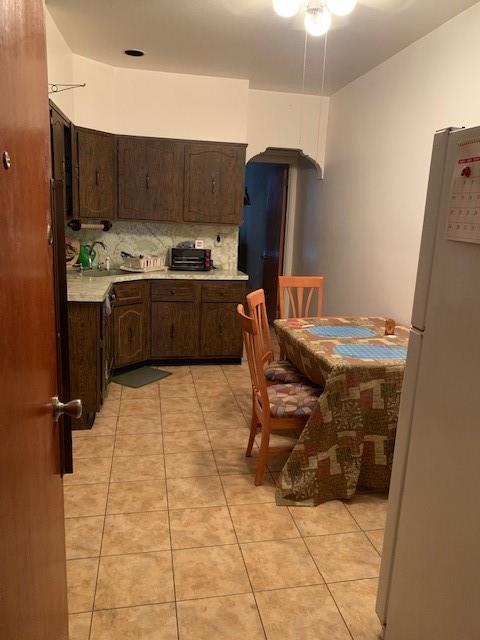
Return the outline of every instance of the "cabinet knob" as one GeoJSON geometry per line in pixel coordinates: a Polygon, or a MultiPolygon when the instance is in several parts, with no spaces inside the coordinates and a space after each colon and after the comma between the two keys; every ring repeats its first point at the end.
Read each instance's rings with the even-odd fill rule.
{"type": "Polygon", "coordinates": [[[173,289],[170,291],[171,295],[175,295],[176,290],[174,289],[173,289]]]}

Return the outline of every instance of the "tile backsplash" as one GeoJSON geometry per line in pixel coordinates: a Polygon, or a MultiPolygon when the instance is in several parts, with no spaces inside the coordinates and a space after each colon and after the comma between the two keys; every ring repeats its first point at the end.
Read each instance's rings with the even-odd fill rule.
{"type": "Polygon", "coordinates": [[[95,248],[99,260],[103,261],[108,254],[114,266],[122,263],[120,252],[125,251],[132,254],[157,255],[166,258],[169,249],[182,241],[199,239],[204,240],[204,247],[212,250],[212,257],[214,264],[217,268],[231,271],[237,269],[238,233],[238,227],[231,225],[213,225],[181,223],[123,222],[113,221],[112,228],[107,232],[96,230],[83,230],[76,232],[66,226],[66,236],[78,240],[82,243],[90,244],[96,241],[102,241],[106,247],[105,253],[99,245],[95,248]],[[218,234],[221,238],[221,246],[214,245],[218,234]]]}

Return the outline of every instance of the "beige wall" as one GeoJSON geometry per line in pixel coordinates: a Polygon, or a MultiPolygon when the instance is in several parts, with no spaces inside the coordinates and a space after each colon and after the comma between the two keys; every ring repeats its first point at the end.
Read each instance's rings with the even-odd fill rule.
{"type": "MultiPolygon", "coordinates": [[[[48,77],[48,82],[66,84],[74,82],[73,77],[73,56],[62,35],[50,15],[48,11],[45,11],[46,17],[47,49],[48,77]]],[[[56,94],[51,96],[53,100],[64,113],[68,117],[73,119],[74,115],[74,96],[72,90],[56,94]]]]}
{"type": "Polygon", "coordinates": [[[477,71],[480,63],[480,5],[479,3],[338,92],[330,101],[325,176],[319,206],[303,224],[313,232],[304,235],[305,243],[302,247],[306,262],[296,266],[303,271],[323,273],[326,277],[326,312],[333,314],[386,314],[406,323],[410,319],[417,265],[432,142],[435,130],[452,125],[480,125],[480,84],[477,71]],[[310,257],[317,254],[316,265],[312,265],[310,257]]]}
{"type": "Polygon", "coordinates": [[[251,89],[249,93],[248,108],[248,139],[249,145],[246,157],[251,158],[269,147],[277,147],[295,149],[300,149],[323,168],[324,162],[327,122],[328,118],[328,98],[318,96],[256,90],[251,89]]]}
{"type": "Polygon", "coordinates": [[[75,82],[86,82],[87,86],[75,95],[75,120],[78,125],[133,135],[219,140],[230,142],[247,142],[246,115],[248,99],[248,81],[116,68],[84,57],[73,55],[75,82]]]}

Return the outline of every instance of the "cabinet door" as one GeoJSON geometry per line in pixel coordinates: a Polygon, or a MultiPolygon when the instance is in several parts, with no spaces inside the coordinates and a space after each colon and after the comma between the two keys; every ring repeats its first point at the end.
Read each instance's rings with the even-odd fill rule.
{"type": "Polygon", "coordinates": [[[220,144],[186,144],[185,151],[184,221],[193,222],[240,224],[243,210],[243,197],[245,153],[244,147],[220,144]]]}
{"type": "Polygon", "coordinates": [[[151,341],[152,357],[161,358],[190,357],[196,357],[198,353],[198,306],[193,302],[159,302],[153,301],[152,306],[151,341]]]}
{"type": "Polygon", "coordinates": [[[100,386],[101,374],[99,369],[100,365],[101,321],[101,305],[96,303],[85,303],[69,302],[68,307],[69,358],[70,368],[70,397],[82,399],[83,410],[82,417],[78,420],[73,420],[72,425],[73,429],[92,424],[95,414],[99,410],[101,401],[101,390],[100,386]]]}
{"type": "Polygon", "coordinates": [[[71,216],[73,207],[72,198],[72,167],[71,144],[71,124],[51,105],[50,110],[51,144],[52,160],[52,176],[54,180],[62,181],[63,199],[63,212],[64,217],[71,216]]]}
{"type": "Polygon", "coordinates": [[[201,324],[200,355],[206,357],[230,357],[241,358],[243,349],[240,323],[236,311],[237,303],[202,303],[201,308],[201,324]]]}
{"type": "Polygon", "coordinates": [[[134,138],[120,138],[118,141],[118,193],[119,197],[118,206],[118,217],[124,219],[145,219],[148,207],[148,196],[146,188],[147,162],[147,144],[145,140],[134,138]]]}
{"type": "Polygon", "coordinates": [[[161,221],[182,221],[183,213],[183,163],[184,145],[177,142],[139,138],[120,138],[118,145],[119,177],[119,208],[118,217],[122,219],[156,220],[161,221]]]}
{"type": "Polygon", "coordinates": [[[146,359],[147,349],[147,320],[145,307],[142,303],[133,305],[117,307],[114,308],[114,359],[115,367],[120,367],[135,363],[146,359]]]}
{"type": "Polygon", "coordinates": [[[101,132],[81,129],[77,131],[78,193],[78,217],[83,218],[110,219],[115,217],[116,193],[115,187],[116,179],[116,158],[115,139],[113,135],[101,132]]]}

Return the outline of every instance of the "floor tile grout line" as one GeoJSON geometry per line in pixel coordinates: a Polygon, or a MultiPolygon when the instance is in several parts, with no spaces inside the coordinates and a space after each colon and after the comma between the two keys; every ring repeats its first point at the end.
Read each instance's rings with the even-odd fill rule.
{"type": "MultiPolygon", "coordinates": [[[[318,565],[308,545],[305,541],[306,537],[302,537],[303,541],[306,548],[319,573],[323,580],[329,594],[332,599],[339,614],[346,628],[348,633],[353,640],[355,640],[338,605],[334,598],[332,593],[325,578],[318,565]]],[[[337,534],[330,534],[333,535],[339,535],[337,534]]]]}
{"type": "MultiPolygon", "coordinates": [[[[106,521],[109,495],[110,491],[110,484],[113,467],[113,457],[115,448],[117,427],[119,416],[117,414],[115,423],[114,444],[112,451],[110,470],[108,481],[107,494],[105,504],[105,509],[99,553],[96,577],[92,605],[92,611],[90,621],[90,625],[88,638],[92,638],[93,618],[93,613],[95,609],[95,603],[97,591],[101,560],[106,521]]],[[[120,401],[121,403],[122,389],[120,391],[120,401]]]]}
{"type": "Polygon", "coordinates": [[[327,589],[329,594],[332,599],[339,614],[352,640],[355,640],[353,633],[350,629],[349,625],[348,625],[344,616],[329,586],[330,583],[325,583],[327,589]]]}
{"type": "MultiPolygon", "coordinates": [[[[331,585],[344,584],[354,582],[360,582],[364,581],[377,580],[377,578],[364,578],[360,579],[356,579],[332,582],[333,583],[317,583],[307,584],[291,587],[292,586],[263,589],[258,589],[252,592],[248,591],[237,592],[230,594],[204,596],[192,598],[184,598],[175,601],[179,603],[201,601],[220,598],[234,597],[241,595],[251,595],[257,593],[269,593],[285,591],[293,589],[307,589],[313,587],[325,587],[331,585]]],[[[124,605],[116,607],[105,607],[97,609],[74,612],[72,615],[105,611],[127,609],[133,607],[145,607],[166,604],[174,604],[175,600],[164,600],[153,602],[130,605],[124,605]]]]}
{"type": "MultiPolygon", "coordinates": [[[[213,456],[217,470],[225,500],[231,523],[234,533],[236,541],[237,547],[241,555],[244,568],[250,587],[253,598],[255,603],[257,614],[261,624],[263,633],[266,640],[267,640],[267,635],[264,624],[255,594],[253,589],[253,585],[249,574],[245,559],[234,522],[232,516],[230,508],[225,491],[218,468],[217,461],[214,454],[213,456]]],[[[207,429],[207,436],[210,442],[210,437],[207,429]]],[[[202,409],[202,415],[205,420],[202,409]]]]}
{"type": "MultiPolygon", "coordinates": [[[[175,551],[212,548],[221,547],[236,546],[237,542],[223,542],[214,544],[196,545],[185,547],[170,547],[151,549],[139,551],[128,551],[128,552],[80,556],[68,559],[71,560],[78,560],[119,557],[125,556],[151,554],[167,553],[171,549],[175,551]]],[[[307,539],[302,537],[289,537],[246,540],[238,540],[238,545],[243,546],[267,543],[275,543],[295,541],[301,540],[306,546],[311,556],[310,550],[306,544],[307,539]]],[[[362,580],[378,579],[378,573],[377,575],[367,576],[360,578],[354,578],[329,581],[329,584],[362,580]]],[[[203,510],[214,509],[227,509],[228,505],[215,505],[217,506],[204,507],[198,508],[203,510]]],[[[324,582],[327,583],[321,573],[312,555],[312,559],[324,582]]],[[[172,509],[169,511],[185,511],[185,509],[172,509]]],[[[140,512],[143,513],[159,513],[157,512],[140,512]]],[[[125,515],[123,514],[108,514],[111,515],[125,515]]],[[[133,515],[138,515],[135,511],[133,515]]],[[[341,534],[331,534],[335,536],[341,534]]],[[[188,509],[192,511],[197,509],[188,509]]]]}
{"type": "MultiPolygon", "coordinates": [[[[177,640],[180,638],[179,622],[176,587],[174,557],[173,550],[172,535],[169,500],[168,487],[168,483],[166,467],[165,448],[165,444],[164,437],[162,437],[162,445],[164,461],[164,471],[165,493],[167,508],[168,528],[169,532],[170,552],[170,557],[172,576],[173,595],[174,599],[177,640]]],[[[158,389],[160,404],[160,412],[161,410],[161,398],[160,385],[158,385],[158,389]]],[[[163,432],[163,415],[162,417],[162,434],[163,432]]],[[[190,373],[190,366],[189,371],[190,373]]]]}
{"type": "Polygon", "coordinates": [[[359,522],[355,517],[346,504],[342,501],[349,514],[357,525],[364,536],[367,540],[368,542],[381,559],[381,555],[373,544],[373,542],[372,542],[367,534],[367,530],[364,530],[361,526],[359,522]]]}

